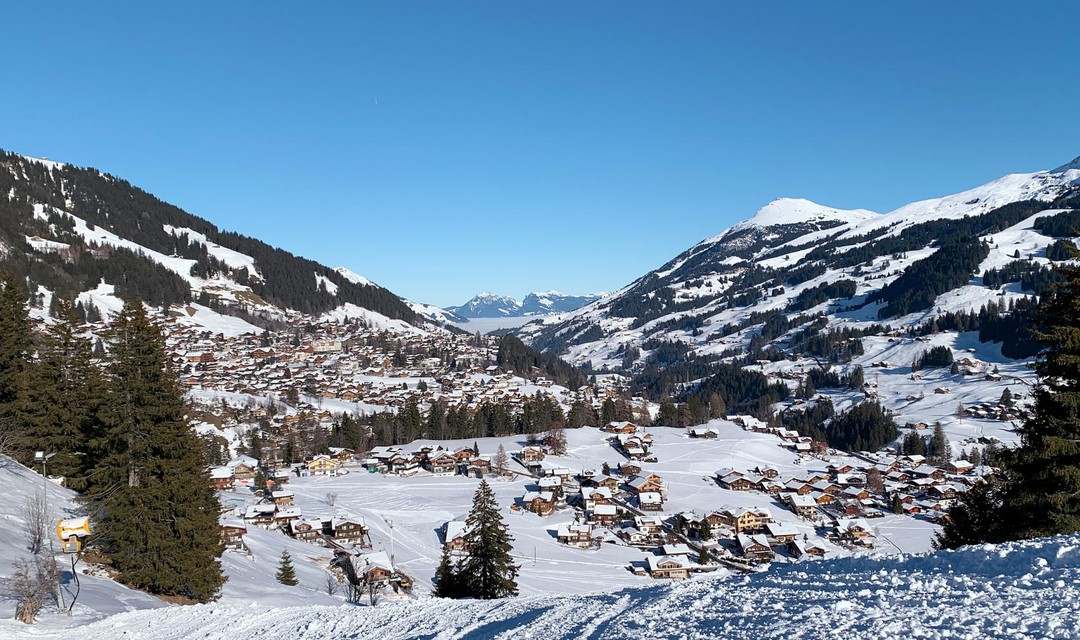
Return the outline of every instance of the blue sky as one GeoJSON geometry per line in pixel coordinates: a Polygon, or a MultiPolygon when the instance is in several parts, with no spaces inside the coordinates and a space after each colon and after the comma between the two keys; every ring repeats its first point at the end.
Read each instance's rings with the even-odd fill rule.
{"type": "Polygon", "coordinates": [[[553,288],[572,293],[616,289],[781,196],[805,197],[831,206],[888,210],[910,201],[958,191],[1009,173],[1050,168],[1080,155],[1080,76],[1075,39],[1080,3],[792,2],[735,4],[724,2],[392,2],[367,3],[204,2],[20,3],[5,8],[0,34],[5,66],[0,114],[0,148],[101,168],[218,224],[334,266],[343,264],[408,298],[442,305],[459,304],[482,289],[513,295],[553,288]]]}

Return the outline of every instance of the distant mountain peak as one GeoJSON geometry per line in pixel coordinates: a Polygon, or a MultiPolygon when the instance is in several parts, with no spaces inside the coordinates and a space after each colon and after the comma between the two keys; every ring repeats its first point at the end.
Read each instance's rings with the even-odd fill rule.
{"type": "Polygon", "coordinates": [[[880,215],[875,212],[863,209],[849,210],[838,209],[818,204],[804,198],[779,198],[770,202],[757,211],[753,217],[735,225],[732,230],[750,227],[767,227],[783,225],[834,221],[847,223],[861,221],[880,215]]]}
{"type": "Polygon", "coordinates": [[[1070,162],[1056,168],[1050,171],[1050,173],[1064,173],[1068,171],[1075,170],[1080,170],[1080,156],[1079,156],[1070,162]]]}

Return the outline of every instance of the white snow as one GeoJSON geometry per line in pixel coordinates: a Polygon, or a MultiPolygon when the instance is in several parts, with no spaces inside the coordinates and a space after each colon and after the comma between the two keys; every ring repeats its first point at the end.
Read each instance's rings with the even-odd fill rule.
{"type": "Polygon", "coordinates": [[[354,284],[357,284],[369,286],[376,286],[373,282],[343,266],[340,266],[333,269],[338,273],[354,284]]]}

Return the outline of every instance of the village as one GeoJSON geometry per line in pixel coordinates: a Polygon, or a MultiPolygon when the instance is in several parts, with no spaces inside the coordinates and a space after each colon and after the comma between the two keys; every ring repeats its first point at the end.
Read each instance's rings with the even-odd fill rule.
{"type": "MultiPolygon", "coordinates": [[[[253,526],[356,556],[383,585],[429,576],[442,545],[457,554],[466,552],[464,515],[471,489],[479,478],[489,478],[505,507],[505,515],[518,539],[533,545],[534,563],[543,555],[556,565],[578,556],[611,561],[604,574],[673,579],[716,570],[757,571],[774,562],[802,562],[816,558],[928,548],[936,523],[956,497],[990,470],[957,459],[943,466],[927,466],[923,457],[880,453],[871,457],[809,450],[803,437],[742,415],[690,429],[644,428],[625,421],[573,430],[566,454],[554,455],[543,445],[507,438],[484,439],[477,443],[419,442],[409,446],[385,446],[362,452],[339,449],[280,470],[262,469],[254,459],[239,457],[210,471],[223,501],[222,534],[225,545],[242,550],[244,533],[253,526]],[[445,489],[454,495],[461,517],[435,521],[448,505],[435,501],[429,514],[420,505],[445,489]],[[387,527],[384,508],[405,524],[400,503],[408,505],[409,535],[401,537],[394,561],[393,526],[387,527]],[[710,459],[740,459],[748,450],[772,463],[715,468],[710,459]],[[731,449],[733,439],[743,443],[742,452],[731,449]],[[673,455],[684,462],[674,465],[664,459],[673,455]],[[369,481],[384,479],[378,489],[369,481]]],[[[529,547],[515,546],[528,571],[529,547]]]]}

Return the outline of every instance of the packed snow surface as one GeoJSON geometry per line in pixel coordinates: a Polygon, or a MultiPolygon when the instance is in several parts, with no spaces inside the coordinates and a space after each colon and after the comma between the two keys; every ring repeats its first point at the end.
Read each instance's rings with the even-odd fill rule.
{"type": "MultiPolygon", "coordinates": [[[[857,558],[776,567],[767,573],[744,576],[713,576],[681,582],[577,596],[539,596],[493,601],[398,600],[384,599],[374,607],[349,605],[292,607],[269,606],[255,598],[248,605],[216,604],[120,613],[80,629],[80,636],[92,638],[227,639],[302,637],[410,639],[563,638],[615,639],[698,638],[766,639],[798,638],[1074,638],[1080,625],[1080,534],[997,546],[988,545],[955,551],[881,559],[857,558]]],[[[14,637],[41,637],[34,629],[8,624],[5,629],[14,637]]]]}

